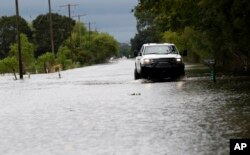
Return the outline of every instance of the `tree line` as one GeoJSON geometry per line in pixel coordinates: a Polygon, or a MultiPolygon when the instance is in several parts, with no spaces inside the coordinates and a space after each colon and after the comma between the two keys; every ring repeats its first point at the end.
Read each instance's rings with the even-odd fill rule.
{"type": "MultiPolygon", "coordinates": [[[[51,44],[49,26],[49,14],[40,15],[30,23],[21,17],[19,21],[21,36],[21,42],[24,73],[28,72],[35,73],[33,72],[45,73],[55,71],[55,66],[60,64],[61,68],[65,69],[105,62],[110,57],[118,55],[119,46],[117,41],[109,34],[95,31],[87,30],[85,24],[76,22],[72,19],[56,13],[52,13],[53,24],[54,42],[55,53],[53,54],[51,50],[51,44]]],[[[0,19],[0,74],[13,72],[15,74],[18,70],[18,50],[16,40],[16,16],[2,16],[0,19]]]]}
{"type": "Polygon", "coordinates": [[[193,62],[201,62],[205,59],[211,58],[216,59],[218,65],[225,69],[236,70],[242,70],[249,71],[250,51],[250,19],[249,21],[250,13],[250,3],[246,0],[219,0],[221,1],[213,0],[138,0],[138,5],[132,10],[137,20],[137,33],[133,39],[131,39],[132,51],[138,51],[143,43],[158,42],[171,42],[176,44],[180,51],[188,48],[189,54],[186,60],[193,62]]]}

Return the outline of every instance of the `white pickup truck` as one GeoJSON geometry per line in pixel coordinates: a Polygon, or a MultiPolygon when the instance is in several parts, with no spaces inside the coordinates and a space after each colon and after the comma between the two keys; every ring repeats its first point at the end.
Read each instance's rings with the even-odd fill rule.
{"type": "MultiPolygon", "coordinates": [[[[137,56],[135,62],[134,78],[137,79],[144,78],[148,79],[149,78],[166,78],[168,77],[173,78],[177,78],[185,75],[185,66],[183,62],[183,60],[179,52],[174,44],[168,43],[163,43],[159,44],[153,43],[149,43],[151,44],[143,44],[140,51],[137,56]]],[[[183,56],[187,56],[187,51],[183,51],[183,56]]]]}

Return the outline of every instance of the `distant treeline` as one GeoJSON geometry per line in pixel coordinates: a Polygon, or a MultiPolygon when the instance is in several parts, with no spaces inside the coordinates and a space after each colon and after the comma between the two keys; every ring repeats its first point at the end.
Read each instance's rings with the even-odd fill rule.
{"type": "Polygon", "coordinates": [[[203,62],[203,59],[212,58],[217,60],[217,64],[226,69],[233,70],[242,70],[249,71],[250,51],[250,4],[248,0],[171,0],[139,0],[138,5],[132,10],[137,20],[137,28],[138,32],[131,41],[132,50],[137,52],[143,43],[156,42],[171,42],[176,44],[180,51],[188,48],[189,54],[186,60],[194,62],[203,62]]]}
{"type": "MultiPolygon", "coordinates": [[[[53,13],[52,16],[53,22],[54,44],[55,50],[53,55],[51,48],[51,44],[49,24],[49,15],[39,15],[36,19],[29,23],[20,17],[20,23],[21,41],[23,61],[24,72],[53,72],[58,64],[64,69],[104,62],[111,57],[118,55],[119,48],[119,44],[113,37],[106,33],[102,33],[95,31],[87,30],[86,26],[82,23],[76,23],[75,21],[68,17],[53,13]]],[[[18,72],[18,52],[16,36],[16,16],[2,16],[0,19],[0,73],[18,72]]]]}

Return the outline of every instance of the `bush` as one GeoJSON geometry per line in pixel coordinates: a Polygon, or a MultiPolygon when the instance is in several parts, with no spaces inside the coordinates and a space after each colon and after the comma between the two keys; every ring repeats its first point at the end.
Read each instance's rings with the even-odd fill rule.
{"type": "Polygon", "coordinates": [[[39,71],[42,71],[42,69],[44,73],[47,73],[52,72],[52,68],[55,64],[55,59],[54,55],[50,52],[48,52],[38,57],[37,62],[39,71]]]}
{"type": "Polygon", "coordinates": [[[17,69],[18,71],[17,67],[18,69],[18,62],[16,58],[14,57],[8,57],[0,61],[0,72],[1,74],[8,73],[13,73],[15,77],[15,79],[17,79],[16,74],[17,69]]]}

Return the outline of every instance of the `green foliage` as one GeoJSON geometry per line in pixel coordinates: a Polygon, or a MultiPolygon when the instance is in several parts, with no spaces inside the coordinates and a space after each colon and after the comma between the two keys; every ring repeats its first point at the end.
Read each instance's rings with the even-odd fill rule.
{"type": "MultiPolygon", "coordinates": [[[[34,44],[30,43],[28,40],[27,36],[25,34],[21,34],[20,36],[21,40],[21,45],[22,61],[24,69],[25,70],[30,68],[35,59],[34,57],[34,53],[35,49],[34,44]]],[[[15,56],[18,61],[19,56],[18,58],[18,46],[16,42],[15,44],[11,45],[10,48],[10,54],[11,56],[15,56]]]]}
{"type": "Polygon", "coordinates": [[[189,53],[189,57],[185,60],[188,60],[192,62],[196,62],[197,63],[204,59],[211,58],[213,57],[212,50],[211,48],[209,51],[209,49],[211,45],[202,33],[199,32],[190,27],[186,27],[183,33],[180,33],[169,31],[164,32],[163,38],[163,42],[168,42],[176,44],[179,50],[182,51],[186,49],[188,49],[189,53]],[[204,39],[199,39],[202,38],[204,39]]]}
{"type": "Polygon", "coordinates": [[[16,74],[17,69],[18,71],[17,67],[18,69],[18,62],[16,58],[14,57],[7,57],[2,60],[0,60],[0,72],[1,74],[8,73],[13,73],[15,78],[16,79],[17,79],[16,74]]]}
{"type": "MultiPolygon", "coordinates": [[[[3,16],[1,17],[0,18],[0,58],[4,58],[8,56],[9,56],[10,45],[16,42],[16,16],[11,16],[9,17],[3,16]]],[[[20,18],[19,22],[19,26],[20,32],[26,34],[29,39],[30,41],[32,37],[32,33],[30,27],[29,27],[27,22],[22,18],[20,18]]]]}
{"type": "Polygon", "coordinates": [[[136,6],[134,10],[134,14],[137,19],[138,23],[137,24],[137,28],[139,32],[144,30],[147,29],[152,28],[156,31],[164,32],[169,30],[174,31],[179,31],[184,30],[185,26],[190,26],[198,20],[198,9],[196,3],[199,0],[156,0],[158,1],[152,0],[139,0],[139,2],[137,6],[136,6]]]}
{"type": "Polygon", "coordinates": [[[133,11],[138,22],[137,25],[138,34],[131,41],[132,49],[137,49],[152,36],[156,36],[158,38],[159,42],[164,41],[164,42],[168,41],[176,43],[181,49],[187,48],[191,53],[188,60],[201,61],[206,58],[215,58],[220,66],[221,65],[225,68],[248,68],[250,59],[249,57],[250,41],[250,23],[248,18],[250,17],[250,3],[246,0],[223,0],[219,1],[215,0],[160,0],[156,1],[150,0],[139,0],[138,4],[133,11]],[[149,32],[146,36],[140,35],[146,32],[149,32]],[[159,35],[154,35],[158,33],[159,35]]]}
{"type": "Polygon", "coordinates": [[[51,72],[52,70],[52,68],[55,63],[55,59],[54,55],[50,52],[47,52],[42,55],[38,57],[37,62],[39,71],[41,71],[43,68],[44,73],[51,72]]]}
{"type": "Polygon", "coordinates": [[[5,65],[1,59],[0,61],[0,74],[4,74],[6,71],[5,65]]]}
{"type": "Polygon", "coordinates": [[[106,33],[101,33],[99,34],[94,36],[93,38],[92,45],[90,49],[93,54],[95,64],[96,63],[100,63],[104,62],[109,58],[118,54],[118,44],[116,40],[111,36],[106,33]]]}
{"type": "Polygon", "coordinates": [[[66,69],[70,68],[70,67],[72,64],[72,60],[70,58],[71,56],[71,52],[68,47],[64,46],[61,46],[58,51],[56,57],[57,55],[56,61],[57,63],[62,65],[62,69],[66,69]]]}
{"type": "Polygon", "coordinates": [[[18,62],[16,58],[14,57],[6,57],[6,58],[2,60],[2,61],[6,68],[8,72],[12,72],[13,70],[17,70],[18,66],[18,62]]]}
{"type": "Polygon", "coordinates": [[[152,28],[149,28],[138,32],[132,40],[131,38],[131,52],[132,50],[134,52],[134,56],[136,56],[141,47],[144,43],[155,43],[160,42],[161,38],[161,34],[152,28]]]}
{"type": "Polygon", "coordinates": [[[175,43],[177,45],[178,45],[179,48],[183,46],[180,45],[182,45],[182,41],[181,34],[180,36],[177,32],[167,31],[165,32],[164,33],[163,38],[164,42],[175,43]]]}
{"type": "MultiPolygon", "coordinates": [[[[81,24],[77,23],[74,27],[73,30],[71,34],[71,38],[69,38],[66,40],[64,42],[63,46],[68,48],[70,51],[69,57],[68,58],[75,62],[77,61],[83,64],[88,62],[84,62],[83,54],[84,55],[86,55],[86,52],[89,47],[89,43],[87,30],[84,24],[80,23],[81,24]]],[[[88,53],[87,55],[89,55],[88,53]]]]}
{"type": "Polygon", "coordinates": [[[85,65],[89,65],[94,64],[94,57],[92,53],[92,52],[87,49],[83,49],[78,52],[77,61],[81,63],[79,64],[85,65]]]}
{"type": "MultiPolygon", "coordinates": [[[[33,21],[34,33],[34,39],[37,45],[37,50],[35,54],[36,57],[46,52],[47,51],[51,51],[50,28],[49,30],[49,14],[45,14],[47,15],[40,15],[33,21]]],[[[68,18],[68,17],[57,14],[52,13],[53,24],[54,40],[54,42],[55,50],[56,52],[63,42],[65,40],[69,37],[75,23],[73,20],[68,18]],[[69,26],[69,22],[70,24],[72,26],[69,26]]]]}
{"type": "Polygon", "coordinates": [[[79,25],[74,26],[74,31],[72,32],[71,41],[68,39],[64,42],[64,46],[71,50],[70,51],[70,56],[69,58],[75,62],[79,63],[82,65],[90,65],[92,64],[105,62],[108,59],[113,56],[116,56],[118,53],[118,44],[116,40],[113,37],[106,33],[101,33],[94,31],[87,32],[85,27],[81,23],[81,29],[83,33],[79,33],[79,25]]]}
{"type": "MultiPolygon", "coordinates": [[[[58,14],[52,14],[54,38],[55,52],[56,56],[49,52],[45,52],[51,50],[51,44],[49,26],[49,14],[44,15],[39,15],[29,26],[25,20],[21,18],[20,23],[21,33],[21,43],[22,61],[24,69],[24,73],[27,72],[54,72],[56,67],[61,65],[63,69],[65,69],[98,63],[106,62],[110,57],[118,55],[118,43],[113,37],[106,33],[100,33],[96,31],[88,31],[83,22],[75,25],[75,21],[65,16],[62,16],[58,14]],[[32,36],[31,28],[34,33],[32,36]],[[30,42],[32,39],[33,43],[30,42]]],[[[3,58],[7,56],[11,56],[18,60],[18,46],[16,42],[16,20],[15,15],[11,17],[0,17],[0,58],[3,58]]],[[[0,73],[5,73],[9,71],[3,61],[0,61],[0,73]]]]}
{"type": "Polygon", "coordinates": [[[120,43],[119,50],[120,54],[118,54],[122,57],[123,56],[129,57],[128,58],[134,55],[133,54],[131,51],[131,46],[125,43],[120,43]]]}
{"type": "Polygon", "coordinates": [[[213,48],[213,53],[215,58],[220,61],[221,64],[226,67],[242,67],[249,65],[249,51],[250,47],[249,43],[250,39],[250,31],[249,29],[250,23],[248,19],[250,15],[250,5],[248,1],[244,0],[243,1],[239,0],[223,0],[219,2],[214,0],[209,1],[205,0],[201,0],[199,5],[203,11],[201,16],[207,17],[200,21],[199,26],[203,33],[205,33],[207,38],[211,43],[213,48]]]}
{"type": "Polygon", "coordinates": [[[88,34],[87,33],[87,29],[86,26],[82,23],[75,23],[77,24],[73,27],[72,36],[72,37],[74,41],[73,41],[76,45],[74,46],[81,47],[83,46],[86,41],[85,39],[84,41],[84,35],[88,34]]]}

